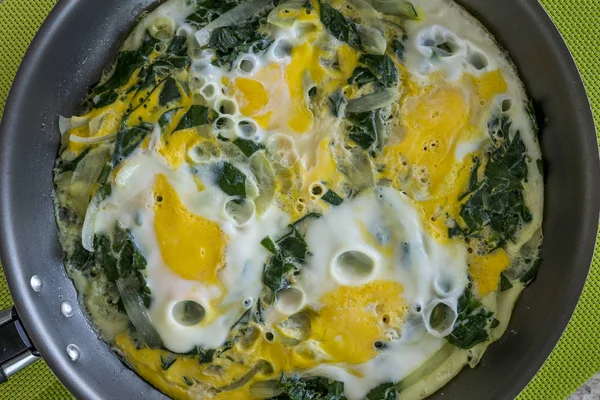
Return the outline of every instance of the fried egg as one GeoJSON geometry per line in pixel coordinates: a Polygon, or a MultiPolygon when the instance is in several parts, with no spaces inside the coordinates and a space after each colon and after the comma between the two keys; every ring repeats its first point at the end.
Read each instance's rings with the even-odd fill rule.
{"type": "Polygon", "coordinates": [[[543,182],[535,116],[512,62],[480,24],[451,0],[322,0],[274,2],[262,0],[212,2],[169,0],[142,18],[83,106],[81,115],[59,119],[63,143],[55,169],[57,221],[67,269],[98,332],[133,369],[170,397],[186,399],[204,398],[225,399],[287,398],[300,389],[313,399],[422,399],[442,387],[467,364],[475,368],[486,348],[504,333],[517,297],[535,275],[542,236],[543,182]]]}

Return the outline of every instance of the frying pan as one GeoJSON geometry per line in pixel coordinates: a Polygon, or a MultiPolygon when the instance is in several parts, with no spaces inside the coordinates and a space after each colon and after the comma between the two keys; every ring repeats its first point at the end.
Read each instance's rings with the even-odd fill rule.
{"type": "MultiPolygon", "coordinates": [[[[41,355],[59,378],[78,399],[165,399],[163,395],[125,367],[103,342],[98,339],[77,302],[77,294],[62,265],[62,252],[58,239],[52,204],[52,169],[59,145],[57,115],[72,115],[89,87],[98,80],[102,67],[109,63],[142,10],[158,5],[154,0],[63,0],[58,3],[40,30],[24,58],[6,106],[0,134],[0,254],[16,309],[0,313],[0,341],[2,374],[9,376],[41,355]],[[75,314],[68,318],[61,310],[70,301],[75,314]]],[[[432,399],[512,399],[519,393],[538,370],[557,342],[573,312],[587,275],[596,237],[600,203],[600,168],[596,135],[589,104],[578,71],[560,35],[543,9],[535,0],[459,0],[462,4],[488,27],[515,62],[536,106],[546,170],[544,240],[541,256],[543,260],[538,278],[524,293],[517,305],[506,335],[490,347],[477,368],[464,370],[432,399]]]]}

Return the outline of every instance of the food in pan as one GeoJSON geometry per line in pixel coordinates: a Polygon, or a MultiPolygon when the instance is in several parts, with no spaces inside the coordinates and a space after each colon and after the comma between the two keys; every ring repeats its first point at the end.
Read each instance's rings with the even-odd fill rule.
{"type": "Polygon", "coordinates": [[[116,57],[73,118],[61,118],[62,147],[55,167],[56,215],[67,268],[96,332],[142,377],[173,398],[240,399],[422,399],[443,386],[466,365],[476,366],[489,344],[502,337],[519,294],[537,274],[543,204],[543,172],[534,113],[513,65],[488,32],[455,3],[444,0],[299,0],[274,2],[267,0],[170,0],[142,17],[116,57]]]}

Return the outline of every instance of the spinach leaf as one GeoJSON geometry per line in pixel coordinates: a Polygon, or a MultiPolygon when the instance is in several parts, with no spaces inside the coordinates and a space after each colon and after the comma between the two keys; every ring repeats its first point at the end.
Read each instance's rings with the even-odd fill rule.
{"type": "Polygon", "coordinates": [[[483,308],[480,302],[474,297],[470,288],[467,288],[463,294],[459,299],[457,308],[458,316],[453,330],[446,338],[448,342],[457,347],[463,349],[469,349],[480,343],[487,341],[489,337],[489,327],[492,321],[493,313],[483,308]]]}
{"type": "Polygon", "coordinates": [[[391,47],[398,60],[398,61],[402,62],[404,59],[405,46],[401,40],[397,39],[393,39],[391,43],[391,47]]]}
{"type": "Polygon", "coordinates": [[[139,50],[129,51],[123,51],[118,54],[113,72],[109,79],[103,84],[95,88],[93,92],[95,95],[110,90],[116,89],[122,86],[128,82],[133,74],[146,63],[148,56],[152,53],[155,44],[159,42],[146,32],[139,50]]]}
{"type": "Polygon", "coordinates": [[[82,244],[80,239],[75,242],[73,251],[67,261],[71,267],[81,271],[87,269],[90,263],[93,259],[93,254],[85,249],[82,244]]]}
{"type": "Polygon", "coordinates": [[[397,397],[397,391],[395,385],[392,383],[385,383],[376,387],[369,392],[366,397],[367,400],[395,400],[397,397]]]}
{"type": "Polygon", "coordinates": [[[487,242],[488,252],[501,247],[507,242],[514,239],[521,226],[531,221],[531,214],[525,202],[522,182],[526,180],[528,171],[526,156],[526,148],[520,137],[520,133],[516,132],[512,140],[510,138],[510,128],[511,124],[507,117],[503,116],[492,119],[488,125],[491,136],[497,143],[500,137],[501,143],[493,149],[485,169],[483,179],[478,181],[476,168],[470,178],[468,198],[461,208],[460,215],[466,226],[457,226],[449,230],[449,235],[461,234],[466,236],[483,238],[487,242]]]}
{"type": "Polygon", "coordinates": [[[188,49],[187,38],[186,36],[176,35],[172,40],[167,49],[167,55],[174,57],[183,57],[188,55],[188,49]]]}
{"type": "Polygon", "coordinates": [[[237,6],[241,2],[238,0],[206,0],[197,2],[197,10],[186,18],[186,22],[190,23],[198,27],[202,27],[218,17],[221,14],[237,6]]]}
{"type": "Polygon", "coordinates": [[[217,182],[220,188],[227,194],[231,196],[238,196],[241,198],[246,198],[246,191],[245,186],[246,180],[246,176],[231,164],[227,162],[222,163],[217,170],[217,182]]]}
{"type": "Polygon", "coordinates": [[[346,115],[348,120],[353,124],[349,137],[359,146],[363,149],[366,150],[370,149],[375,143],[377,139],[377,131],[376,114],[374,110],[369,112],[359,113],[349,113],[346,115]]]}
{"type": "Polygon", "coordinates": [[[343,199],[333,191],[332,190],[328,190],[321,198],[323,200],[332,205],[337,206],[341,205],[343,201],[343,199]]]}
{"type": "Polygon", "coordinates": [[[111,241],[108,235],[102,234],[96,234],[94,238],[94,252],[97,264],[102,267],[107,278],[110,282],[115,282],[119,277],[119,272],[117,268],[118,259],[113,255],[112,250],[111,241]]]}
{"type": "Polygon", "coordinates": [[[342,107],[347,101],[343,92],[341,89],[339,89],[329,96],[329,101],[330,109],[333,115],[338,118],[342,117],[342,107]]]}
{"type": "Polygon", "coordinates": [[[55,168],[57,174],[75,170],[77,166],[85,157],[90,151],[92,147],[88,147],[78,155],[78,156],[71,160],[65,160],[61,158],[57,163],[55,168]]]}
{"type": "Polygon", "coordinates": [[[272,43],[274,39],[266,38],[258,31],[260,23],[257,21],[235,26],[226,26],[215,29],[212,33],[207,46],[216,50],[216,59],[213,64],[220,67],[227,66],[231,69],[233,62],[237,59],[239,55],[250,51],[257,52],[266,50],[272,43]]]}
{"type": "Polygon", "coordinates": [[[307,253],[307,245],[299,231],[291,224],[290,231],[275,243],[268,237],[260,241],[263,246],[273,253],[263,271],[263,284],[275,292],[288,286],[289,284],[288,273],[293,270],[297,270],[305,260],[307,253]]]}
{"type": "Polygon", "coordinates": [[[275,243],[270,237],[266,237],[261,241],[261,245],[267,249],[267,250],[273,254],[276,254],[277,252],[277,247],[275,243]]]}
{"type": "Polygon", "coordinates": [[[385,87],[392,87],[396,85],[398,81],[398,71],[393,61],[387,54],[382,55],[364,54],[360,57],[359,62],[364,65],[375,78],[380,83],[385,87]]]}
{"type": "Polygon", "coordinates": [[[173,119],[173,118],[181,108],[174,108],[170,110],[169,110],[162,114],[158,121],[158,123],[162,131],[164,132],[165,128],[167,128],[171,123],[173,119]]]}
{"type": "Polygon", "coordinates": [[[118,99],[119,95],[116,91],[112,90],[110,90],[101,95],[96,99],[92,101],[92,107],[95,108],[102,108],[107,106],[113,103],[118,99]]]}
{"type": "Polygon", "coordinates": [[[500,292],[503,292],[512,288],[513,288],[513,284],[510,281],[505,275],[501,273],[500,278],[500,292]]]}
{"type": "Polygon", "coordinates": [[[531,267],[520,279],[520,281],[526,285],[528,285],[533,281],[534,281],[537,276],[541,263],[541,259],[539,259],[535,261],[535,262],[531,267]]]}
{"type": "Polygon", "coordinates": [[[128,128],[124,127],[118,132],[115,144],[112,160],[112,166],[115,167],[123,160],[129,156],[140,144],[153,129],[153,124],[143,123],[141,125],[128,128]]]}
{"type": "Polygon", "coordinates": [[[161,93],[159,97],[159,103],[161,106],[165,106],[170,103],[181,98],[181,94],[179,90],[179,86],[174,78],[170,77],[165,80],[161,93]]]}
{"type": "Polygon", "coordinates": [[[277,385],[278,389],[283,390],[282,394],[273,399],[280,400],[288,399],[291,400],[311,400],[315,399],[334,400],[345,400],[344,393],[344,382],[335,381],[322,377],[312,377],[302,378],[293,376],[288,378],[282,375],[277,385]]]}
{"type": "Polygon", "coordinates": [[[260,143],[253,140],[244,139],[240,138],[236,138],[232,143],[237,146],[248,158],[257,151],[264,149],[264,146],[260,143]]]}
{"type": "Polygon", "coordinates": [[[356,83],[359,88],[360,88],[369,83],[376,81],[376,77],[373,74],[368,68],[358,66],[353,72],[351,76],[348,80],[348,84],[352,85],[356,83]]]}
{"type": "Polygon", "coordinates": [[[161,368],[163,371],[167,371],[177,360],[177,359],[174,355],[170,354],[165,356],[161,355],[160,357],[161,361],[161,368]]]}
{"type": "Polygon", "coordinates": [[[209,110],[207,107],[200,105],[192,105],[189,110],[182,118],[179,124],[175,130],[189,129],[194,127],[208,124],[211,120],[209,114],[209,110]]]}
{"type": "Polygon", "coordinates": [[[343,42],[348,42],[350,35],[350,25],[342,13],[325,2],[319,2],[320,6],[320,20],[329,32],[337,39],[343,42]]]}

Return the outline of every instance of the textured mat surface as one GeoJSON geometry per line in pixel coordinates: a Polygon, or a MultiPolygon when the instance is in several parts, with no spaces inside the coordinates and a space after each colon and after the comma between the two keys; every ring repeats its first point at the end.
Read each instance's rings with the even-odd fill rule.
{"type": "MultiPolygon", "coordinates": [[[[600,250],[597,246],[588,281],[574,315],[559,343],[540,371],[521,394],[518,400],[549,399],[563,400],[590,377],[600,370],[600,250]]],[[[600,0],[540,0],[559,28],[571,50],[583,76],[595,115],[596,126],[600,129],[600,0]]],[[[57,0],[0,0],[0,114],[19,63],[35,33],[57,0]]],[[[6,384],[0,386],[0,399],[66,399],[71,397],[49,369],[44,362],[38,362],[13,378],[6,384]]],[[[0,309],[13,304],[1,270],[0,269],[0,309]]]]}

